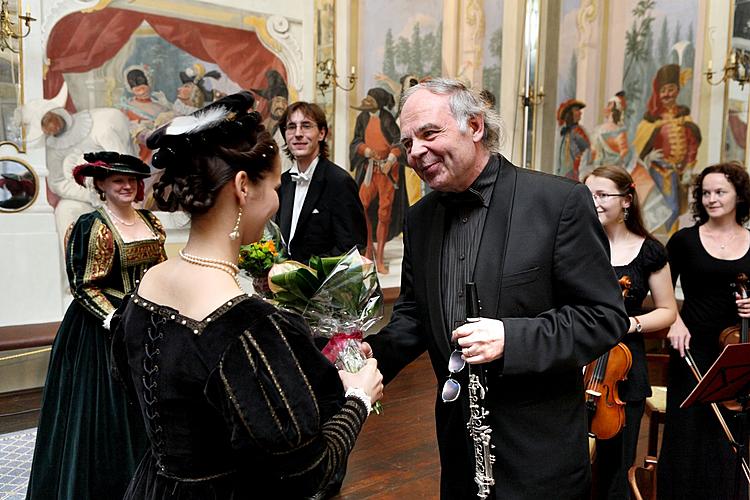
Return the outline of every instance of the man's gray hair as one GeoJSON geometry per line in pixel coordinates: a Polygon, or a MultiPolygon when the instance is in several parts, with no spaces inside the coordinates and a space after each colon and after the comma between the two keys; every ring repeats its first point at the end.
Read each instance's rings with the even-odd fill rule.
{"type": "Polygon", "coordinates": [[[482,99],[479,92],[466,86],[458,80],[443,78],[434,78],[418,84],[408,89],[401,98],[400,105],[401,110],[411,96],[419,90],[423,89],[437,95],[449,95],[449,107],[458,125],[459,130],[463,133],[467,132],[469,119],[473,117],[482,117],[484,124],[484,132],[482,143],[490,153],[499,153],[501,145],[504,139],[502,119],[499,114],[482,99]]]}

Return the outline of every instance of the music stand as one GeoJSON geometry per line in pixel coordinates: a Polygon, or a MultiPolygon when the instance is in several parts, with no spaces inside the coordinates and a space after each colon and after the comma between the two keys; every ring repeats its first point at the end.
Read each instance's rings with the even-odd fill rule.
{"type": "Polygon", "coordinates": [[[696,404],[703,404],[716,403],[746,397],[750,394],[750,343],[727,345],[699,383],[681,405],[681,408],[687,408],[696,404]]]}
{"type": "Polygon", "coordinates": [[[688,408],[695,405],[711,405],[727,437],[737,456],[738,469],[743,471],[750,490],[750,468],[745,459],[746,439],[744,420],[747,416],[748,408],[748,397],[750,393],[750,343],[727,345],[697,385],[679,407],[688,408]],[[715,403],[738,399],[742,406],[742,412],[739,429],[739,435],[736,441],[715,403]]]}

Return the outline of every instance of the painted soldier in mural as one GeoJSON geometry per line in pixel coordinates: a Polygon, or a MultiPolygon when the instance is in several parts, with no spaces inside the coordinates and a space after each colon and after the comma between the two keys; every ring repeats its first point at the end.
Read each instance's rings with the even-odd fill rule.
{"type": "Polygon", "coordinates": [[[368,238],[366,256],[370,259],[374,256],[378,272],[385,275],[389,271],[384,258],[385,243],[401,232],[405,211],[408,205],[408,200],[404,182],[404,156],[400,144],[400,130],[393,115],[387,108],[392,108],[395,103],[393,95],[385,89],[372,87],[359,106],[351,106],[361,112],[357,118],[352,141],[350,145],[350,167],[356,174],[356,180],[359,187],[359,195],[365,210],[367,220],[368,238]],[[373,251],[374,242],[378,243],[373,251]]]}
{"type": "Polygon", "coordinates": [[[670,234],[678,228],[678,217],[687,210],[687,191],[691,181],[692,170],[696,162],[698,150],[702,140],[700,129],[693,121],[688,107],[676,104],[682,83],[689,72],[680,70],[680,65],[668,64],[660,68],[653,79],[651,96],[648,102],[647,109],[636,131],[634,146],[638,155],[646,164],[657,188],[663,197],[671,212],[664,225],[666,232],[670,234]]]}
{"type": "Polygon", "coordinates": [[[586,105],[581,101],[574,99],[569,99],[560,104],[558,108],[557,117],[561,137],[556,174],[576,180],[580,178],[580,166],[582,159],[590,147],[590,140],[585,130],[579,123],[582,116],[582,110],[586,105]]]}

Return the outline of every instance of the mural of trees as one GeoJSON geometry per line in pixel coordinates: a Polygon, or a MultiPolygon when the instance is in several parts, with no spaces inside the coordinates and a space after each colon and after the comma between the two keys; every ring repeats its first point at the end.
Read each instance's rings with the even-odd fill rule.
{"type": "Polygon", "coordinates": [[[483,88],[488,89],[493,92],[499,92],[502,73],[502,68],[500,62],[502,58],[502,30],[498,29],[491,35],[489,43],[489,51],[492,56],[494,56],[496,63],[491,65],[486,65],[483,69],[483,79],[482,84],[483,88]]]}
{"type": "Polygon", "coordinates": [[[390,28],[386,31],[384,41],[384,54],[382,72],[393,80],[398,81],[404,74],[411,74],[421,77],[429,75],[440,75],[442,67],[441,51],[442,43],[442,23],[438,24],[434,32],[429,32],[422,35],[420,23],[414,23],[410,40],[402,36],[395,40],[390,28]]]}

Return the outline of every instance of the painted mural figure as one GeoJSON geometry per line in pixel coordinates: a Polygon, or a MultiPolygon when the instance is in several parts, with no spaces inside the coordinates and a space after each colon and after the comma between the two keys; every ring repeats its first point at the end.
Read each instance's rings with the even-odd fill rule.
{"type": "Polygon", "coordinates": [[[580,179],[580,165],[585,153],[589,150],[591,144],[587,133],[579,123],[582,116],[582,110],[586,105],[581,101],[574,99],[569,99],[559,105],[557,115],[558,124],[561,128],[560,133],[561,137],[558,163],[555,174],[576,180],[580,179]]]}
{"type": "Polygon", "coordinates": [[[665,230],[670,234],[678,228],[678,217],[687,210],[687,190],[690,183],[693,168],[696,162],[698,149],[702,140],[700,130],[690,117],[690,108],[676,104],[682,80],[687,77],[687,72],[681,72],[679,66],[674,63],[660,67],[652,82],[652,94],[648,102],[648,107],[637,129],[634,144],[637,154],[646,164],[658,190],[664,198],[671,212],[665,223],[665,230]]]}
{"type": "Polygon", "coordinates": [[[385,274],[389,271],[384,258],[385,244],[401,231],[406,206],[408,202],[407,195],[404,185],[403,156],[400,144],[400,130],[393,115],[385,108],[394,107],[394,99],[392,94],[381,88],[371,88],[359,106],[352,107],[361,111],[357,118],[353,137],[350,147],[350,168],[356,172],[356,179],[359,186],[359,195],[365,210],[368,230],[367,257],[375,259],[378,272],[385,274]],[[373,242],[377,242],[377,248],[373,250],[373,242]]]}
{"type": "Polygon", "coordinates": [[[610,166],[614,165],[624,167],[635,181],[636,189],[639,198],[642,202],[644,224],[648,231],[653,231],[663,224],[670,216],[671,211],[658,189],[654,190],[655,183],[646,166],[635,154],[628,137],[627,128],[624,123],[624,113],[627,108],[626,94],[621,90],[608,100],[604,110],[605,122],[596,127],[591,136],[591,152],[589,156],[590,162],[583,162],[580,169],[580,175],[582,179],[593,170],[601,166],[610,166]]]}
{"type": "Polygon", "coordinates": [[[138,156],[144,161],[148,163],[150,159],[151,153],[145,145],[146,139],[156,127],[157,118],[164,113],[171,111],[172,107],[162,92],[152,92],[151,71],[146,65],[134,65],[126,68],[124,74],[127,87],[132,95],[121,100],[120,107],[130,122],[130,133],[139,150],[138,156]]]}
{"type": "MultiPolygon", "coordinates": [[[[280,148],[285,147],[286,141],[282,132],[279,127],[280,121],[284,115],[288,105],[289,94],[288,87],[281,74],[277,70],[271,69],[266,72],[267,87],[263,89],[251,89],[256,95],[267,100],[269,107],[269,115],[264,119],[263,124],[270,133],[280,148]]],[[[281,159],[282,173],[290,170],[292,166],[292,162],[288,155],[280,155],[281,159]]]]}
{"type": "Polygon", "coordinates": [[[215,70],[207,72],[204,66],[200,63],[196,63],[179,73],[180,80],[182,84],[177,90],[177,97],[172,106],[175,115],[184,116],[192,113],[196,111],[214,100],[214,95],[213,91],[206,88],[205,79],[208,78],[220,79],[221,73],[215,70]]]}
{"type": "Polygon", "coordinates": [[[75,183],[72,174],[73,167],[83,162],[83,152],[107,150],[128,154],[134,152],[130,139],[128,121],[124,114],[116,108],[95,108],[71,114],[63,108],[68,96],[67,87],[65,83],[57,96],[50,100],[39,100],[26,103],[21,109],[19,119],[27,128],[29,143],[46,135],[46,162],[48,171],[47,182],[50,191],[59,198],[54,210],[57,230],[61,243],[68,227],[77,220],[79,216],[90,211],[94,208],[90,191],[75,183]]]}

